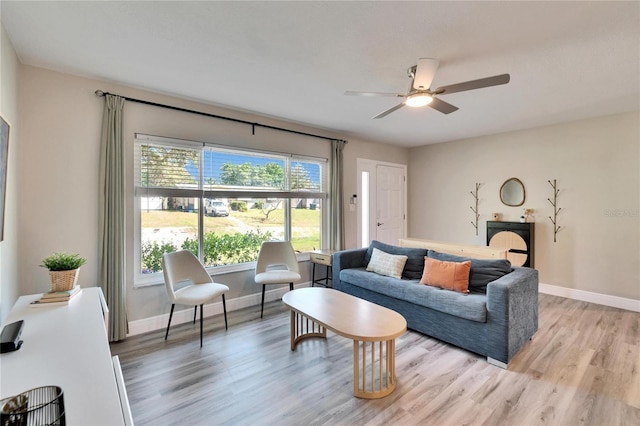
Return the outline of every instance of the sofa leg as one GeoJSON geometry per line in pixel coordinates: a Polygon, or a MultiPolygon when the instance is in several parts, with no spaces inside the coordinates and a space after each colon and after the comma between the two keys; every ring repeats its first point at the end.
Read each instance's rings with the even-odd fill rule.
{"type": "Polygon", "coordinates": [[[503,369],[508,369],[508,364],[497,360],[490,357],[487,357],[487,362],[492,365],[496,366],[503,369]]]}

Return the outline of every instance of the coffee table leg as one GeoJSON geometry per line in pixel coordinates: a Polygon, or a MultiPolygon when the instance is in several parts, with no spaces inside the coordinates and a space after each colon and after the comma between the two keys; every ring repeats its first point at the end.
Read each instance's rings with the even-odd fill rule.
{"type": "Polygon", "coordinates": [[[290,324],[291,329],[290,332],[290,345],[292,352],[295,348],[296,343],[295,339],[296,335],[296,314],[292,309],[291,314],[291,319],[290,324]]]}
{"type": "Polygon", "coordinates": [[[354,396],[369,399],[373,399],[385,397],[394,391],[396,386],[395,367],[395,339],[386,341],[372,342],[359,341],[354,340],[353,350],[354,352],[354,396]]]}
{"type": "Polygon", "coordinates": [[[290,338],[291,350],[293,351],[296,345],[299,341],[307,338],[316,337],[326,338],[326,328],[320,323],[314,321],[295,311],[291,310],[291,329],[290,338]]]}

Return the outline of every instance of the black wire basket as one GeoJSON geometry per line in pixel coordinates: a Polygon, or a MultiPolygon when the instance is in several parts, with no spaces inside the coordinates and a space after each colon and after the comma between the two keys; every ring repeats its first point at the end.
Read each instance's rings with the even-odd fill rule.
{"type": "Polygon", "coordinates": [[[0,401],[0,426],[40,426],[47,425],[66,426],[62,388],[55,386],[45,386],[26,391],[16,396],[5,398],[0,401]]]}

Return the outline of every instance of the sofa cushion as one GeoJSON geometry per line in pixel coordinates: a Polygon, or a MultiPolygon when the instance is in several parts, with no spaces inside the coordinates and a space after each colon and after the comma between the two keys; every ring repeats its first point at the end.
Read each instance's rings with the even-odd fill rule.
{"type": "Polygon", "coordinates": [[[486,322],[486,294],[472,294],[466,295],[461,293],[423,285],[417,280],[400,280],[368,272],[362,267],[358,268],[343,269],[339,273],[340,281],[393,298],[462,318],[478,322],[486,322]]]}
{"type": "MultiPolygon", "coordinates": [[[[401,280],[368,272],[363,268],[355,268],[345,269],[340,271],[340,280],[359,287],[386,295],[387,296],[404,300],[404,296],[406,289],[406,283],[411,281],[405,280],[401,280]]],[[[412,281],[416,283],[417,281],[412,281]]]]}
{"type": "Polygon", "coordinates": [[[424,272],[420,282],[421,284],[433,286],[449,290],[457,291],[463,293],[469,293],[469,277],[471,265],[471,261],[456,262],[442,261],[434,259],[425,256],[425,263],[424,272]]]}
{"type": "Polygon", "coordinates": [[[374,248],[369,262],[366,268],[367,271],[374,272],[382,275],[400,279],[402,274],[403,269],[407,260],[407,256],[401,255],[395,255],[389,254],[381,250],[374,248]]]}
{"type": "Polygon", "coordinates": [[[469,290],[476,291],[486,292],[486,286],[491,282],[511,272],[511,264],[509,260],[505,259],[476,259],[463,257],[445,253],[438,252],[433,250],[428,250],[428,257],[442,261],[459,262],[471,260],[471,266],[469,280],[469,290]]]}
{"type": "Polygon", "coordinates": [[[424,266],[424,258],[427,254],[427,250],[418,248],[405,248],[386,244],[376,240],[371,242],[371,243],[365,255],[364,264],[361,266],[365,266],[369,263],[374,247],[389,254],[396,255],[402,255],[407,256],[407,260],[403,269],[402,277],[408,279],[419,279],[422,277],[424,266]]]}

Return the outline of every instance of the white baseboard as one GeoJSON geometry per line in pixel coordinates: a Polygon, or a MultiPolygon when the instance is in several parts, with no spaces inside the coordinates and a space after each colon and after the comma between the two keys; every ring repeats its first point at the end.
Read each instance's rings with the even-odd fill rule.
{"type": "MultiPolygon", "coordinates": [[[[169,317],[169,313],[165,314],[133,321],[129,321],[129,332],[126,336],[132,336],[162,329],[166,329],[169,317]]],[[[226,300],[227,313],[233,311],[261,304],[261,292],[249,295],[226,300]]],[[[180,324],[193,321],[194,308],[174,312],[172,320],[172,325],[180,324]]],[[[284,294],[289,291],[289,286],[283,286],[272,290],[267,290],[265,294],[265,303],[272,301],[281,299],[284,294]]],[[[215,303],[204,305],[204,317],[207,317],[223,313],[222,301],[220,297],[215,303]]],[[[310,282],[295,285],[294,288],[310,287],[310,282]]]]}
{"type": "Polygon", "coordinates": [[[574,289],[541,283],[539,285],[539,292],[556,296],[598,304],[637,312],[640,312],[640,300],[625,298],[603,294],[574,289]]]}

